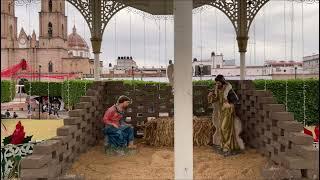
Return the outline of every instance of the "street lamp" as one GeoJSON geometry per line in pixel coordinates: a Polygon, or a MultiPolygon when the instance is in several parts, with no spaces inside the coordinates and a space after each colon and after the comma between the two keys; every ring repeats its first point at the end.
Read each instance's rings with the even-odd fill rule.
{"type": "Polygon", "coordinates": [[[134,80],[134,66],[132,66],[132,80],[134,80]]]}
{"type": "Polygon", "coordinates": [[[41,67],[43,66],[39,65],[39,75],[38,79],[39,77],[39,83],[40,81],[41,69],[41,67]]]}
{"type": "MultiPolygon", "coordinates": [[[[39,98],[39,114],[38,112],[39,117],[38,117],[40,120],[40,107],[41,109],[40,101],[41,97],[40,99],[41,95],[39,98]]],[[[39,65],[39,83],[40,81],[41,69],[41,65],[39,65]]]]}

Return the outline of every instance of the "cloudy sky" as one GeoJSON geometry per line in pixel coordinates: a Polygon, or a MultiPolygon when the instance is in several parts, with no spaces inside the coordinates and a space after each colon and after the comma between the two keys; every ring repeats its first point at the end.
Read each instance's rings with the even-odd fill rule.
{"type": "MultiPolygon", "coordinates": [[[[304,3],[303,14],[304,27],[302,28],[302,4],[294,2],[294,20],[291,19],[292,10],[291,2],[287,1],[285,6],[283,0],[272,0],[257,15],[251,27],[249,34],[249,41],[247,55],[247,65],[262,65],[265,60],[294,60],[301,61],[304,54],[305,56],[319,53],[319,3],[308,4],[304,3]],[[293,24],[293,38],[291,38],[292,22],[293,24]],[[304,42],[304,48],[302,48],[302,42],[304,42]],[[304,32],[302,36],[302,29],[304,32]]],[[[103,36],[102,53],[100,57],[106,66],[109,63],[114,64],[116,57],[121,56],[132,56],[137,62],[139,66],[164,66],[168,64],[168,60],[173,58],[173,17],[169,15],[167,21],[163,18],[155,20],[148,15],[144,20],[143,13],[132,12],[128,9],[123,9],[112,18],[106,28],[103,36]],[[131,18],[131,27],[130,24],[130,16],[131,18]]],[[[225,59],[236,59],[236,63],[239,64],[239,57],[237,45],[234,29],[229,19],[220,11],[212,7],[206,7],[201,11],[195,10],[193,17],[193,57],[200,59],[205,59],[209,58],[212,51],[223,54],[225,59]]],[[[38,13],[40,10],[40,3],[24,6],[16,6],[16,15],[18,18],[18,30],[23,27],[28,35],[34,29],[38,35],[39,28],[38,13]]],[[[81,14],[70,4],[66,2],[66,14],[68,17],[68,33],[72,33],[72,28],[75,23],[78,33],[85,39],[91,48],[90,31],[81,14]]]]}

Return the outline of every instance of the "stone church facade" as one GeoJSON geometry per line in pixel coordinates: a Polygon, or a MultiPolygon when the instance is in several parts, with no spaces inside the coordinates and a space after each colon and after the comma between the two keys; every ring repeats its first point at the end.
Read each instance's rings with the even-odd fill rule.
{"type": "MultiPolygon", "coordinates": [[[[76,27],[73,27],[73,32],[68,35],[67,32],[67,17],[65,14],[65,0],[41,0],[41,10],[39,13],[39,33],[38,38],[34,30],[32,35],[27,35],[22,27],[18,36],[17,29],[17,17],[15,17],[15,9],[14,0],[5,0],[1,2],[1,71],[9,68],[19,63],[24,59],[32,70],[33,72],[19,71],[20,74],[27,73],[38,73],[40,64],[41,67],[40,72],[44,74],[62,74],[75,73],[78,78],[84,75],[94,75],[94,60],[90,58],[89,47],[83,38],[78,33],[77,35],[76,27]]],[[[100,64],[102,67],[102,62],[100,64]]]]}

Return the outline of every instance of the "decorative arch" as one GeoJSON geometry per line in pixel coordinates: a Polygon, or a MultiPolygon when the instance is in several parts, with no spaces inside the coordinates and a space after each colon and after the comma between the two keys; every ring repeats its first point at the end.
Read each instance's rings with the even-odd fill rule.
{"type": "Polygon", "coordinates": [[[126,7],[127,7],[125,4],[112,0],[66,0],[75,7],[82,15],[86,21],[89,27],[90,31],[93,36],[94,33],[96,28],[99,29],[99,33],[100,33],[102,38],[104,30],[109,21],[117,12],[126,7]],[[100,18],[100,25],[94,22],[94,16],[98,18],[100,18]],[[96,7],[100,7],[101,11],[96,11],[94,15],[93,13],[96,7]],[[95,4],[97,3],[101,3],[99,5],[95,4]]]}
{"type": "Polygon", "coordinates": [[[224,13],[229,19],[233,25],[237,34],[241,31],[244,30],[248,33],[252,22],[260,9],[270,0],[204,0],[206,1],[200,0],[196,0],[199,6],[204,5],[210,5],[218,9],[224,13]],[[244,29],[240,28],[240,24],[245,24],[245,25],[244,29]],[[246,6],[243,9],[242,6],[246,6]]]}

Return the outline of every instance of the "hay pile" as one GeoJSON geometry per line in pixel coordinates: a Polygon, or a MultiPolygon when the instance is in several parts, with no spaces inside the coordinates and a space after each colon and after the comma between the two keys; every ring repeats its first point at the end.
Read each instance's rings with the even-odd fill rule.
{"type": "MultiPolygon", "coordinates": [[[[174,144],[174,123],[173,118],[167,117],[162,117],[157,119],[151,120],[145,124],[144,137],[146,144],[159,147],[160,146],[173,146],[174,144]]],[[[215,129],[212,123],[211,118],[212,117],[194,117],[193,120],[193,140],[194,146],[201,146],[210,145],[212,142],[212,136],[214,132],[215,129]]]]}

